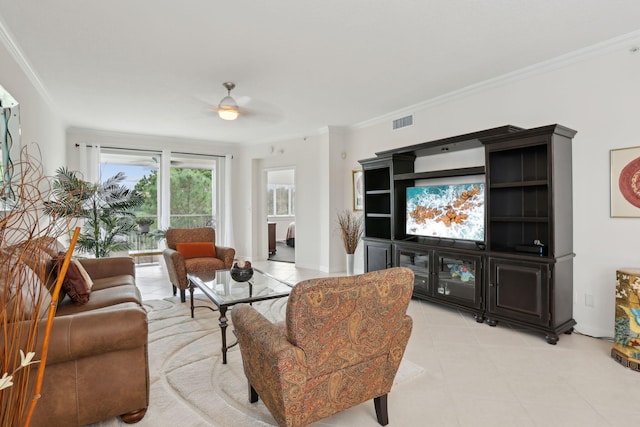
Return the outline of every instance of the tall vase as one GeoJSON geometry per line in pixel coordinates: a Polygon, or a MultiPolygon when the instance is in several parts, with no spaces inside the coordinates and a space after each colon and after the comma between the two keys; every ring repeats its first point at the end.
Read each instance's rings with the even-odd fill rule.
{"type": "Polygon", "coordinates": [[[347,274],[348,275],[350,276],[354,274],[353,272],[354,270],[354,254],[346,254],[347,274]]]}

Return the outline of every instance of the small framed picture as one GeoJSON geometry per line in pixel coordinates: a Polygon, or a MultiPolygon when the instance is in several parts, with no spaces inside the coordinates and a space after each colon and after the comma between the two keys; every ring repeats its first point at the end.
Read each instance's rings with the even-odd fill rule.
{"type": "Polygon", "coordinates": [[[363,181],[363,170],[353,170],[352,173],[353,195],[353,211],[362,211],[364,206],[363,181]]]}
{"type": "Polygon", "coordinates": [[[611,170],[611,217],[640,217],[640,147],[632,147],[628,148],[610,150],[611,170]]]}

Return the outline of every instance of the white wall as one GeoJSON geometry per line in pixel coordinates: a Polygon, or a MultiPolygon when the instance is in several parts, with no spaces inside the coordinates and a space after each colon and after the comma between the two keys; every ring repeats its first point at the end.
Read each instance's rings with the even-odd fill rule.
{"type": "Polygon", "coordinates": [[[251,228],[245,236],[245,243],[252,251],[251,255],[253,259],[265,259],[267,255],[267,232],[264,217],[264,195],[266,186],[265,169],[288,167],[295,167],[296,205],[296,266],[330,272],[344,270],[344,252],[341,248],[338,235],[333,232],[335,223],[334,212],[337,207],[342,205],[344,195],[342,187],[346,174],[342,173],[346,163],[339,155],[345,149],[338,129],[322,129],[316,134],[305,137],[247,147],[243,151],[243,164],[252,171],[250,177],[241,177],[237,184],[242,188],[244,209],[233,217],[242,218],[251,223],[251,228]]]}
{"type": "Polygon", "coordinates": [[[328,233],[329,269],[330,272],[346,272],[346,253],[339,226],[337,220],[337,214],[345,209],[351,211],[352,209],[352,178],[350,164],[347,160],[346,139],[346,134],[344,129],[333,127],[329,127],[329,150],[327,159],[329,163],[330,195],[329,203],[326,207],[324,214],[327,215],[327,221],[329,225],[328,233]]]}
{"type": "Polygon", "coordinates": [[[0,64],[2,64],[2,72],[0,76],[0,84],[18,101],[20,109],[21,146],[30,146],[30,154],[36,154],[34,143],[38,146],[41,153],[41,161],[43,165],[44,175],[52,175],[57,167],[65,164],[66,157],[64,139],[64,123],[54,107],[48,100],[46,94],[33,83],[33,76],[27,74],[14,57],[15,51],[8,49],[4,43],[0,43],[0,64]]]}
{"type": "Polygon", "coordinates": [[[79,165],[79,152],[75,144],[83,143],[120,148],[146,149],[160,151],[165,149],[177,152],[216,155],[238,154],[239,149],[236,145],[230,144],[212,143],[207,141],[161,136],[123,133],[71,127],[66,131],[66,139],[68,154],[69,168],[76,169],[79,165]]]}
{"type": "MultiPolygon", "coordinates": [[[[573,146],[574,253],[574,315],[578,331],[597,336],[613,336],[615,275],[620,267],[640,267],[640,251],[636,243],[640,237],[640,218],[611,218],[609,212],[610,177],[609,154],[610,149],[640,145],[640,124],[638,104],[640,97],[640,53],[630,53],[630,44],[624,43],[548,66],[546,70],[519,75],[441,100],[414,112],[414,126],[391,131],[391,118],[381,123],[352,130],[348,139],[349,159],[373,157],[375,152],[507,124],[528,128],[557,123],[578,130],[573,146]],[[593,296],[594,307],[585,307],[585,295],[593,296]]],[[[362,263],[361,255],[356,261],[362,263]]]]}

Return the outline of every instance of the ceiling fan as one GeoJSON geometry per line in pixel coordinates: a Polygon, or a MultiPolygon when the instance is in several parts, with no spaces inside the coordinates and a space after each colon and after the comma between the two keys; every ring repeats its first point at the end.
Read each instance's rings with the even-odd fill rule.
{"type": "Polygon", "coordinates": [[[210,115],[212,111],[216,113],[220,119],[227,121],[234,121],[239,117],[243,120],[250,118],[251,125],[262,124],[271,124],[276,123],[282,120],[283,114],[281,110],[272,104],[245,95],[232,97],[231,92],[237,85],[233,82],[225,82],[221,84],[227,91],[227,95],[223,97],[217,105],[210,103],[210,95],[204,96],[196,96],[199,100],[207,105],[207,114],[210,115]]]}
{"type": "Polygon", "coordinates": [[[235,84],[232,82],[226,82],[222,84],[227,90],[227,95],[220,102],[217,109],[218,114],[221,119],[226,120],[236,120],[239,114],[239,109],[238,105],[235,100],[231,97],[230,92],[235,88],[235,84]]]}

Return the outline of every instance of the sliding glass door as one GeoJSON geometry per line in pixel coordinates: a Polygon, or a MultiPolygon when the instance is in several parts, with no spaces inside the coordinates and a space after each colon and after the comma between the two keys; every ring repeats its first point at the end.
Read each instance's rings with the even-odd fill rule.
{"type": "Polygon", "coordinates": [[[217,204],[216,177],[216,160],[211,158],[204,158],[199,156],[182,154],[172,154],[170,173],[170,226],[175,228],[216,227],[217,223],[216,208],[217,204]]]}
{"type": "Polygon", "coordinates": [[[205,156],[179,153],[109,148],[100,148],[100,180],[103,181],[122,171],[126,176],[125,185],[146,195],[144,204],[134,210],[138,227],[137,231],[128,237],[132,251],[145,252],[156,250],[164,235],[163,231],[170,227],[178,228],[211,227],[216,228],[221,225],[217,214],[220,204],[219,195],[220,173],[224,159],[216,156],[205,156]],[[162,161],[166,157],[170,161],[162,161]]]}
{"type": "Polygon", "coordinates": [[[138,226],[137,230],[127,237],[130,243],[130,251],[144,252],[158,248],[158,241],[162,238],[157,230],[161,229],[159,221],[159,198],[161,194],[158,190],[158,182],[160,153],[151,151],[129,150],[109,149],[103,148],[100,152],[100,181],[103,182],[121,172],[126,176],[124,184],[130,189],[134,189],[145,195],[145,202],[134,210],[138,226]]]}

